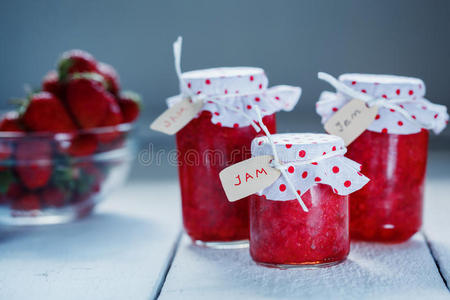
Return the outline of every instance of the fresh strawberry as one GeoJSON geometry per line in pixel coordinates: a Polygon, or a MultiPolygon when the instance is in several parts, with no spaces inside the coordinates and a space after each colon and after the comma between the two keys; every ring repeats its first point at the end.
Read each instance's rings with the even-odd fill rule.
{"type": "Polygon", "coordinates": [[[77,128],[61,101],[54,95],[48,92],[41,92],[32,95],[24,113],[22,119],[25,126],[32,131],[47,132],[57,133],[64,132],[74,132],[77,128]]]}
{"type": "Polygon", "coordinates": [[[12,182],[14,183],[11,183],[6,193],[6,196],[10,199],[15,199],[19,197],[24,193],[25,189],[17,182],[12,182]]]}
{"type": "Polygon", "coordinates": [[[117,95],[118,95],[120,89],[120,85],[118,73],[116,71],[111,65],[101,62],[100,61],[97,65],[98,71],[105,79],[107,84],[107,88],[112,94],[117,95]]]}
{"type": "Polygon", "coordinates": [[[120,108],[115,99],[110,99],[108,105],[108,111],[106,117],[100,126],[103,127],[111,127],[108,129],[104,129],[108,132],[98,134],[98,138],[102,143],[106,143],[110,142],[115,139],[120,135],[120,131],[116,128],[113,128],[113,126],[116,126],[122,123],[123,119],[122,114],[120,108]]]}
{"type": "Polygon", "coordinates": [[[138,116],[141,109],[141,105],[142,101],[140,95],[134,92],[130,91],[126,91],[122,93],[121,94],[118,102],[122,111],[123,117],[123,122],[128,123],[130,123],[137,119],[138,116]]]}
{"type": "Polygon", "coordinates": [[[24,131],[21,124],[20,123],[20,117],[17,111],[12,111],[7,113],[2,117],[2,118],[0,122],[0,131],[20,132],[24,131]]]}
{"type": "Polygon", "coordinates": [[[59,188],[55,187],[47,187],[42,191],[41,196],[42,200],[45,206],[56,207],[60,207],[64,206],[65,203],[68,198],[68,194],[66,192],[59,188]]]}
{"type": "Polygon", "coordinates": [[[60,81],[65,81],[69,79],[69,74],[88,72],[98,72],[97,63],[93,56],[89,53],[82,50],[71,50],[62,54],[58,64],[58,72],[60,81]]]}
{"type": "Polygon", "coordinates": [[[12,207],[15,210],[23,210],[27,211],[32,210],[36,210],[40,209],[40,203],[39,198],[36,194],[28,193],[17,199],[13,202],[12,207]]]}
{"type": "Polygon", "coordinates": [[[29,139],[18,142],[15,154],[17,163],[16,170],[20,179],[25,186],[30,189],[36,189],[45,186],[49,180],[52,172],[51,151],[51,147],[48,142],[40,140],[31,140],[29,139]]]}
{"type": "Polygon", "coordinates": [[[96,135],[92,134],[80,134],[71,139],[68,143],[68,147],[65,149],[61,149],[66,153],[72,156],[78,157],[83,156],[87,156],[93,154],[97,150],[98,142],[96,135]]]}
{"type": "Polygon", "coordinates": [[[52,70],[47,73],[43,79],[42,86],[42,91],[45,91],[50,93],[58,97],[61,97],[63,93],[62,92],[62,86],[59,81],[58,73],[54,70],[52,70]]]}
{"type": "Polygon", "coordinates": [[[66,91],[66,101],[71,111],[78,123],[83,128],[92,128],[100,126],[105,119],[108,112],[110,102],[115,101],[113,96],[104,88],[104,80],[101,75],[93,73],[81,73],[79,74],[74,74],[68,83],[66,91]]]}

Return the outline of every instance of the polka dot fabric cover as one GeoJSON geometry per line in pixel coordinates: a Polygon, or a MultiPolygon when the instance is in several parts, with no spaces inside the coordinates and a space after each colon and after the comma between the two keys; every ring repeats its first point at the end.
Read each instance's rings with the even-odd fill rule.
{"type": "MultiPolygon", "coordinates": [[[[344,74],[339,77],[340,81],[353,89],[362,93],[365,93],[378,99],[388,99],[386,100],[405,99],[401,103],[397,103],[397,105],[409,112],[412,118],[417,120],[426,125],[437,134],[444,129],[448,121],[447,107],[446,106],[434,104],[424,98],[425,92],[425,85],[423,81],[417,78],[388,75],[354,74],[344,74]]],[[[371,131],[398,134],[413,134],[421,131],[422,127],[419,123],[409,121],[404,116],[393,109],[386,108],[380,106],[378,114],[367,130],[371,131]]],[[[341,93],[332,93],[327,91],[322,93],[319,100],[316,105],[316,111],[322,118],[322,123],[325,123],[331,116],[348,102],[352,98],[341,93]]]]}
{"type": "Polygon", "coordinates": [[[297,103],[301,94],[301,89],[297,87],[281,85],[268,88],[268,80],[263,69],[259,68],[245,67],[231,67],[229,68],[216,68],[192,71],[183,73],[182,78],[186,83],[180,83],[181,95],[176,96],[168,99],[168,105],[170,106],[179,101],[184,97],[191,95],[195,95],[204,96],[205,104],[202,110],[211,112],[212,116],[211,122],[220,126],[229,127],[242,127],[250,125],[250,121],[246,118],[236,112],[215,103],[210,100],[219,101],[242,111],[248,115],[254,120],[257,120],[257,116],[253,106],[258,105],[261,110],[263,116],[270,115],[282,110],[291,111],[297,103]]]}
{"type": "MultiPolygon", "coordinates": [[[[328,158],[321,159],[322,156],[331,154],[337,151],[345,151],[344,141],[339,137],[326,134],[300,133],[289,133],[285,134],[276,134],[272,136],[278,156],[281,162],[286,165],[286,173],[295,187],[296,191],[301,195],[305,194],[314,184],[326,184],[331,186],[334,192],[340,195],[347,195],[362,188],[369,180],[367,177],[360,173],[360,164],[344,157],[342,153],[328,158]],[[307,164],[295,165],[296,162],[304,162],[307,161],[307,164]]],[[[284,177],[280,176],[273,184],[259,193],[268,199],[282,201],[292,200],[296,197],[288,187],[288,185],[284,177]]],[[[273,155],[271,146],[266,136],[262,136],[254,139],[251,146],[252,156],[273,155]]]]}

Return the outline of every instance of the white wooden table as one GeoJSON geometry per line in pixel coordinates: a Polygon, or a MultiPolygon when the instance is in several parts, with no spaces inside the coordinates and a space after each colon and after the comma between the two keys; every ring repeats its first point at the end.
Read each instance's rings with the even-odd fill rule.
{"type": "Polygon", "coordinates": [[[428,181],[424,230],[407,243],[396,245],[353,243],[351,253],[347,261],[335,267],[311,270],[302,269],[280,270],[257,266],[250,258],[247,249],[235,250],[212,250],[192,246],[186,236],[180,234],[181,230],[178,187],[176,181],[141,182],[130,184],[104,202],[92,217],[71,224],[33,228],[4,229],[0,230],[0,299],[153,299],[158,297],[162,299],[356,299],[450,299],[448,284],[450,280],[450,201],[448,180],[428,181]]]}

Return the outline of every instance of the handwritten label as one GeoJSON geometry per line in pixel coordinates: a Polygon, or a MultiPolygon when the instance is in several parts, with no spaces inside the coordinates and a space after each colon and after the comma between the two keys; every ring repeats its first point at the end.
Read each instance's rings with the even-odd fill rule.
{"type": "Polygon", "coordinates": [[[337,111],[324,125],[325,130],[329,133],[335,135],[342,137],[346,145],[348,145],[352,142],[367,129],[374,120],[378,112],[378,107],[374,106],[369,108],[363,100],[354,99],[337,111]]]}
{"type": "Polygon", "coordinates": [[[180,130],[188,123],[199,113],[203,106],[203,102],[201,101],[192,102],[190,99],[185,98],[168,109],[155,120],[150,126],[151,129],[165,133],[170,135],[174,134],[180,130]]]}
{"type": "Polygon", "coordinates": [[[219,176],[227,197],[230,202],[233,202],[260,191],[272,184],[281,175],[280,171],[270,166],[270,162],[272,161],[273,157],[269,155],[258,156],[245,160],[226,168],[220,172],[219,176]]]}

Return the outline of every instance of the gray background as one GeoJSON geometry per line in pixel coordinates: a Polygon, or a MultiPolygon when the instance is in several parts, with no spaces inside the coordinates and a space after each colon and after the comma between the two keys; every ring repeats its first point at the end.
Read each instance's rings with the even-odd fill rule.
{"type": "MultiPolygon", "coordinates": [[[[149,122],[164,109],[164,98],[177,93],[177,81],[173,65],[171,45],[179,34],[185,39],[182,66],[185,71],[204,67],[246,65],[263,67],[267,72],[271,85],[280,84],[300,85],[304,91],[301,101],[293,113],[280,113],[280,131],[322,131],[319,120],[314,111],[314,103],[322,90],[330,87],[316,79],[317,71],[325,71],[335,75],[346,72],[387,73],[420,77],[427,83],[427,97],[437,103],[450,104],[449,72],[450,68],[450,0],[421,1],[417,0],[339,1],[328,0],[324,1],[265,0],[187,1],[162,0],[156,1],[3,1],[0,5],[0,103],[4,109],[9,98],[23,95],[23,83],[38,86],[43,75],[54,66],[61,51],[73,48],[87,49],[98,58],[115,66],[120,74],[123,87],[138,91],[145,98],[145,109],[139,129],[140,141],[152,141],[161,147],[173,147],[173,138],[147,130],[149,122]]],[[[449,149],[450,132],[448,128],[439,137],[433,136],[431,142],[433,149],[449,149]]]]}

